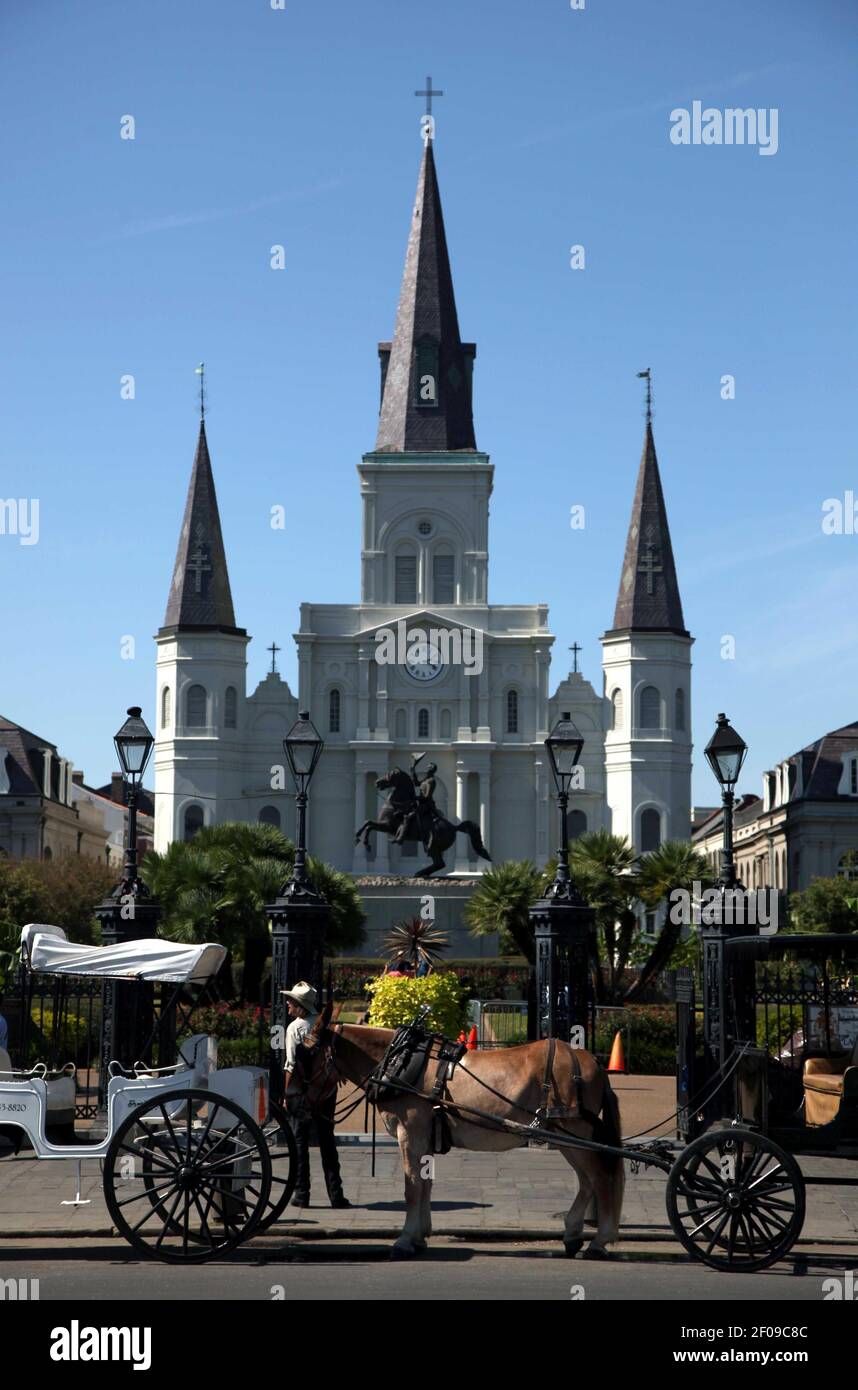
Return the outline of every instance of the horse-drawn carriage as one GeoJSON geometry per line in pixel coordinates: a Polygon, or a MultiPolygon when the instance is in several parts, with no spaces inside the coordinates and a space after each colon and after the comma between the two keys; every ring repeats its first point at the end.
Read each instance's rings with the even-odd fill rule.
{"type": "MultiPolygon", "coordinates": [[[[106,1094],[106,1132],[100,1137],[68,1133],[67,1116],[74,1113],[74,1065],[52,1073],[42,1061],[25,1070],[13,1070],[8,1056],[0,1052],[0,1133],[15,1153],[26,1138],[40,1160],[101,1160],[105,1200],[114,1226],[139,1253],[169,1261],[202,1261],[229,1251],[277,1221],[291,1198],[295,1175],[295,1144],[283,1110],[269,1098],[268,1072],[255,1066],[217,1070],[217,1039],[197,1033],[179,1042],[177,1063],[154,1068],[132,1058],[109,1060],[106,1094]]],[[[23,971],[115,982],[173,984],[175,996],[209,983],[224,961],[224,947],[149,939],[98,947],[70,943],[61,928],[28,924],[21,933],[21,958],[23,971]]]]}

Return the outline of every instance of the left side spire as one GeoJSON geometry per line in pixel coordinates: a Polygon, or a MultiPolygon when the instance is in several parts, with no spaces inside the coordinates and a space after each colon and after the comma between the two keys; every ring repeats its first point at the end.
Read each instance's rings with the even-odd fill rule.
{"type": "Polygon", "coordinates": [[[214,482],[207,442],[205,420],[201,417],[198,441],[162,631],[188,629],[209,629],[237,633],[234,612],[214,482]]]}

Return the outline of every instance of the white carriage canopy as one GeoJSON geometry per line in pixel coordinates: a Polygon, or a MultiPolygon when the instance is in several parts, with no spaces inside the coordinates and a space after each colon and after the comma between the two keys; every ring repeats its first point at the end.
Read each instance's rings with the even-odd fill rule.
{"type": "Polygon", "coordinates": [[[47,924],[27,924],[21,931],[22,955],[32,971],[51,974],[173,983],[203,983],[216,974],[226,956],[226,948],[216,943],[179,943],[159,938],[145,939],[105,946],[95,946],[69,942],[63,929],[47,924]]]}

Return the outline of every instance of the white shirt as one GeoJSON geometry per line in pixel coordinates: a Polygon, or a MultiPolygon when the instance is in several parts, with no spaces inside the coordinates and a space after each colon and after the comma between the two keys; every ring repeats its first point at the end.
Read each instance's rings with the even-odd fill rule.
{"type": "Polygon", "coordinates": [[[294,1070],[296,1059],[297,1048],[304,1038],[312,1028],[318,1016],[315,1012],[305,1017],[295,1018],[288,1026],[285,1037],[285,1069],[290,1071],[294,1070]]]}

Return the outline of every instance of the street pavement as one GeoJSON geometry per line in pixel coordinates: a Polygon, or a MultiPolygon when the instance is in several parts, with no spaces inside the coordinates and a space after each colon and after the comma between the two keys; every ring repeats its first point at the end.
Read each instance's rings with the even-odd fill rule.
{"type": "Polygon", "coordinates": [[[392,1264],[386,1246],[361,1240],[346,1242],[299,1242],[285,1254],[279,1242],[261,1238],[224,1260],[192,1268],[140,1260],[119,1242],[91,1239],[66,1241],[44,1238],[7,1245],[0,1257],[0,1280],[24,1280],[18,1299],[37,1294],[40,1301],[201,1301],[234,1300],[275,1303],[315,1300],[370,1301],[585,1301],[628,1300],[650,1302],[825,1303],[827,1282],[844,1274],[811,1260],[798,1271],[785,1263],[756,1275],[721,1274],[690,1263],[653,1263],[633,1260],[599,1263],[565,1260],[556,1244],[487,1241],[475,1244],[439,1237],[418,1261],[392,1264]]]}

